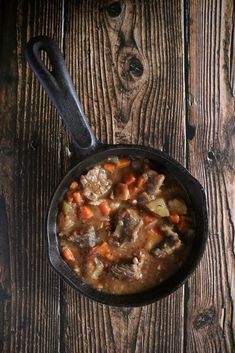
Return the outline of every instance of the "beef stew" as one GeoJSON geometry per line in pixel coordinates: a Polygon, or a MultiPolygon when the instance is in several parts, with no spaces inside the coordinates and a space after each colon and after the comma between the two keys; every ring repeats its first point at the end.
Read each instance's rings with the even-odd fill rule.
{"type": "Polygon", "coordinates": [[[118,294],[124,294],[141,292],[154,287],[172,275],[184,263],[192,244],[195,229],[193,213],[183,189],[172,176],[154,168],[150,161],[133,158],[110,158],[94,166],[71,183],[60,204],[57,220],[57,234],[61,255],[71,268],[87,283],[98,290],[118,294]]]}

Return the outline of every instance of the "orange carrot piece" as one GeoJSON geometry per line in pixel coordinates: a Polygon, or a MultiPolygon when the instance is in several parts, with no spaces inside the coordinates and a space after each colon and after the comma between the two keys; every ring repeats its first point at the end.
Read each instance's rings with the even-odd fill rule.
{"type": "Polygon", "coordinates": [[[117,197],[121,199],[122,200],[128,200],[130,196],[130,194],[127,184],[119,183],[117,186],[117,197]]]}
{"type": "Polygon", "coordinates": [[[145,234],[149,236],[158,237],[156,238],[162,237],[162,232],[158,229],[151,229],[147,231],[146,232],[145,234]]]}
{"type": "Polygon", "coordinates": [[[128,189],[129,189],[129,193],[130,193],[129,199],[135,198],[134,197],[137,193],[139,190],[138,188],[132,185],[130,185],[128,189]]]}
{"type": "Polygon", "coordinates": [[[117,162],[117,167],[120,168],[124,168],[130,165],[130,160],[127,158],[119,158],[117,162]]]}
{"type": "Polygon", "coordinates": [[[87,206],[81,206],[80,209],[80,214],[81,218],[88,219],[89,219],[93,217],[93,213],[91,209],[87,206]]]}
{"type": "Polygon", "coordinates": [[[103,203],[99,204],[99,206],[98,206],[103,215],[108,216],[109,216],[109,215],[111,211],[111,210],[107,202],[101,202],[103,203]]]}
{"type": "Polygon", "coordinates": [[[68,191],[66,194],[67,200],[70,202],[74,201],[73,200],[73,192],[72,191],[68,191]]]}
{"type": "Polygon", "coordinates": [[[128,185],[133,184],[131,183],[135,182],[136,179],[133,173],[129,173],[131,174],[127,174],[124,178],[124,182],[128,185]]]}
{"type": "Polygon", "coordinates": [[[72,250],[66,247],[64,247],[63,249],[62,247],[61,253],[62,257],[66,260],[71,261],[75,261],[75,258],[73,253],[72,250]]]}
{"type": "Polygon", "coordinates": [[[111,251],[111,249],[108,243],[107,242],[103,242],[100,244],[98,244],[91,248],[89,252],[88,253],[88,257],[94,254],[94,253],[98,253],[100,256],[104,257],[109,260],[111,260],[113,259],[113,255],[111,251]]]}
{"type": "Polygon", "coordinates": [[[154,217],[150,215],[146,214],[148,215],[146,215],[143,217],[144,223],[149,224],[147,223],[151,223],[154,219],[154,217]]]}
{"type": "Polygon", "coordinates": [[[105,167],[103,168],[111,173],[113,173],[116,167],[115,166],[113,163],[104,163],[103,167],[105,167]]]}
{"type": "Polygon", "coordinates": [[[80,192],[74,192],[73,195],[73,199],[76,203],[80,204],[83,200],[82,196],[80,192]]]}
{"type": "Polygon", "coordinates": [[[139,189],[140,188],[144,185],[145,181],[145,178],[142,176],[138,176],[136,180],[136,185],[139,189]]]}
{"type": "Polygon", "coordinates": [[[180,218],[179,214],[175,213],[173,214],[171,214],[170,217],[169,216],[171,222],[175,224],[178,224],[180,222],[180,218]]]}
{"type": "Polygon", "coordinates": [[[70,190],[74,190],[77,189],[78,185],[79,184],[75,181],[72,181],[70,185],[70,190]]]}

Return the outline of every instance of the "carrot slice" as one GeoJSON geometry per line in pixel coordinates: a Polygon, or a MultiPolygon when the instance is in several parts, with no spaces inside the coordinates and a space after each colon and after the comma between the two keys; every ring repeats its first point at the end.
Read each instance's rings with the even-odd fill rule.
{"type": "Polygon", "coordinates": [[[128,189],[129,189],[129,193],[130,193],[129,199],[133,199],[139,190],[138,188],[132,185],[130,185],[128,189]]]}
{"type": "Polygon", "coordinates": [[[62,247],[61,253],[62,257],[66,260],[71,261],[75,261],[75,258],[73,253],[72,250],[66,247],[64,247],[63,249],[62,247]]]}
{"type": "Polygon", "coordinates": [[[119,158],[117,162],[117,167],[120,168],[124,168],[130,165],[130,160],[127,158],[119,158]]]}
{"type": "Polygon", "coordinates": [[[76,203],[80,204],[83,200],[82,196],[80,192],[74,192],[73,195],[73,199],[76,203]]]}
{"type": "Polygon", "coordinates": [[[180,222],[180,218],[179,214],[175,213],[173,214],[171,214],[170,217],[169,216],[171,222],[175,224],[178,224],[180,222]]]}
{"type": "Polygon", "coordinates": [[[128,200],[130,196],[130,194],[127,184],[126,184],[121,183],[117,185],[117,197],[121,199],[122,200],[128,200]]]}
{"type": "Polygon", "coordinates": [[[157,238],[162,237],[162,232],[158,229],[151,229],[147,231],[146,232],[145,234],[152,237],[152,236],[157,237],[157,238]]]}
{"type": "Polygon", "coordinates": [[[103,168],[111,173],[113,173],[116,167],[115,166],[113,163],[104,163],[103,167],[105,167],[103,168]]]}
{"type": "Polygon", "coordinates": [[[99,206],[99,208],[103,214],[103,215],[108,216],[109,216],[111,210],[108,204],[106,203],[108,202],[101,202],[103,203],[99,204],[98,208],[99,206]]]}
{"type": "Polygon", "coordinates": [[[151,223],[154,219],[154,217],[150,215],[146,214],[148,215],[146,215],[143,217],[144,223],[149,224],[147,223],[151,223]]]}
{"type": "Polygon", "coordinates": [[[129,173],[131,174],[127,174],[124,178],[124,182],[128,185],[133,184],[131,183],[135,182],[136,179],[133,173],[129,173]]]}
{"type": "Polygon", "coordinates": [[[113,255],[110,247],[108,243],[107,242],[103,242],[100,244],[98,244],[91,248],[87,255],[88,257],[94,254],[94,253],[98,253],[100,256],[104,257],[109,260],[111,260],[113,259],[113,255]]]}
{"type": "Polygon", "coordinates": [[[70,183],[70,188],[71,190],[75,190],[78,186],[78,183],[76,181],[72,181],[71,185],[70,183]]]}
{"type": "Polygon", "coordinates": [[[145,181],[145,178],[142,176],[138,176],[136,180],[136,185],[139,189],[140,188],[144,185],[145,181]]]}
{"type": "Polygon", "coordinates": [[[73,192],[72,191],[68,191],[66,194],[67,200],[70,202],[74,201],[73,200],[73,192]]]}
{"type": "Polygon", "coordinates": [[[87,206],[81,206],[80,209],[80,214],[81,218],[88,219],[89,219],[93,217],[93,213],[91,209],[87,206]]]}

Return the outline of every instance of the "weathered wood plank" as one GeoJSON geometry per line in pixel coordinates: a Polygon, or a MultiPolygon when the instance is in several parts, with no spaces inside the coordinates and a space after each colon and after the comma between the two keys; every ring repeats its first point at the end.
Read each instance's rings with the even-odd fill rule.
{"type": "MultiPolygon", "coordinates": [[[[175,1],[169,7],[165,1],[128,1],[122,2],[100,1],[91,1],[69,1],[65,7],[65,57],[89,122],[102,142],[130,142],[154,146],[164,150],[184,163],[186,155],[185,142],[184,90],[184,73],[182,19],[181,1],[175,1]]],[[[73,289],[64,284],[63,296],[65,320],[63,330],[65,334],[63,345],[66,352],[178,352],[183,352],[184,328],[183,322],[184,312],[184,294],[183,289],[178,290],[175,294],[157,304],[142,308],[128,309],[109,308],[92,302],[76,294],[73,289]]]]}
{"type": "Polygon", "coordinates": [[[12,202],[13,196],[12,188],[14,175],[14,152],[15,124],[14,120],[16,116],[17,82],[17,69],[15,64],[16,58],[16,32],[15,28],[16,16],[16,4],[13,0],[11,3],[5,1],[1,3],[1,14],[5,13],[4,17],[0,15],[0,39],[1,43],[0,52],[0,103],[1,115],[0,144],[0,241],[0,351],[5,352],[10,351],[10,342],[11,331],[15,333],[15,327],[11,328],[10,319],[14,313],[12,313],[14,298],[12,291],[12,287],[15,291],[14,280],[11,284],[12,277],[11,268],[11,240],[15,235],[10,231],[14,226],[10,221],[14,213],[14,207],[12,202]],[[8,32],[8,37],[3,34],[8,32]]]}
{"type": "Polygon", "coordinates": [[[61,1],[46,2],[42,1],[32,2],[22,1],[18,3],[11,1],[2,1],[1,6],[1,45],[0,50],[1,84],[1,117],[0,141],[1,145],[1,226],[0,250],[1,272],[0,278],[1,286],[1,316],[5,322],[0,324],[1,332],[1,352],[56,352],[60,351],[59,282],[58,277],[50,270],[46,255],[46,240],[44,232],[45,212],[49,198],[54,187],[61,177],[61,166],[60,139],[61,123],[29,69],[26,65],[24,57],[24,47],[30,36],[41,34],[47,34],[61,42],[62,10],[62,5],[61,1]]]}
{"type": "Polygon", "coordinates": [[[75,1],[62,2],[56,1],[51,2],[1,1],[0,22],[0,122],[0,164],[0,349],[3,353],[30,352],[231,352],[235,350],[234,335],[235,329],[234,304],[234,173],[235,161],[234,62],[235,33],[234,18],[235,8],[232,0],[189,1],[184,10],[180,1],[171,2],[171,6],[165,1],[75,1]],[[46,260],[45,241],[43,226],[46,207],[53,188],[70,166],[67,150],[70,140],[57,115],[34,77],[26,66],[23,54],[24,45],[30,37],[39,34],[48,34],[60,43],[89,121],[102,142],[131,142],[154,146],[164,150],[183,163],[187,160],[190,170],[206,187],[210,214],[210,240],[203,260],[196,273],[185,288],[157,304],[135,309],[108,308],[81,297],[52,273],[46,260]],[[185,126],[184,97],[184,65],[187,61],[187,47],[189,51],[189,71],[186,76],[188,85],[187,126],[185,126]],[[183,31],[183,22],[189,26],[183,31]],[[185,147],[185,130],[188,139],[185,147]]]}
{"type": "Polygon", "coordinates": [[[187,327],[187,340],[186,351],[193,352],[235,352],[234,336],[235,332],[234,299],[235,295],[234,228],[234,217],[235,141],[234,81],[234,2],[229,0],[223,1],[212,0],[207,2],[201,1],[191,1],[188,8],[189,18],[189,88],[190,98],[188,102],[188,127],[191,132],[188,142],[189,160],[189,167],[193,174],[200,180],[207,190],[208,207],[210,215],[209,234],[209,241],[204,258],[195,274],[189,282],[188,292],[187,313],[188,318],[187,327]]]}

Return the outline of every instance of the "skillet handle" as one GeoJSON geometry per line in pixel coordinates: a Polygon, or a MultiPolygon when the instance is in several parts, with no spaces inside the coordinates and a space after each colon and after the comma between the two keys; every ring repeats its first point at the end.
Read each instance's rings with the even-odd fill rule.
{"type": "Polygon", "coordinates": [[[45,35],[32,38],[27,44],[26,51],[26,58],[33,72],[34,72],[47,93],[49,97],[54,104],[71,134],[76,148],[81,155],[86,155],[93,150],[100,144],[91,130],[87,122],[80,102],[77,95],[63,58],[62,54],[56,42],[45,35]],[[52,71],[49,71],[41,59],[40,54],[41,50],[47,53],[52,69],[52,71]]]}

